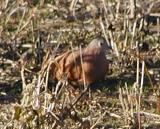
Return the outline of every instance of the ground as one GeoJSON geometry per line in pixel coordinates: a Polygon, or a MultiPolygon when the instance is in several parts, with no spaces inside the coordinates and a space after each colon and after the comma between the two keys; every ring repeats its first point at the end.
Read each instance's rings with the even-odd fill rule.
{"type": "Polygon", "coordinates": [[[124,1],[119,2],[114,0],[100,0],[86,1],[80,0],[77,2],[74,0],[47,1],[39,0],[29,0],[21,1],[4,1],[0,6],[0,85],[0,128],[5,128],[9,129],[16,128],[71,128],[75,129],[79,128],[95,128],[99,129],[104,128],[135,128],[156,129],[160,128],[160,91],[160,27],[160,2],[155,0],[142,1],[142,0],[136,1],[136,7],[134,2],[124,1]],[[110,68],[109,72],[106,76],[105,80],[100,80],[87,89],[83,87],[76,89],[67,84],[66,80],[62,79],[58,84],[52,82],[48,84],[48,78],[47,78],[49,63],[54,60],[54,57],[66,51],[78,49],[80,45],[84,48],[94,37],[101,36],[105,37],[109,40],[113,47],[114,52],[119,56],[112,56],[110,62],[110,68]]]}

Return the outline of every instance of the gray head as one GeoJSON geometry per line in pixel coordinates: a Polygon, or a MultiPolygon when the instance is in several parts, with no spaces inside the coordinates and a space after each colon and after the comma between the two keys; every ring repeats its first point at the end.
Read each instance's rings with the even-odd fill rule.
{"type": "Polygon", "coordinates": [[[112,49],[109,43],[107,43],[106,39],[103,37],[98,37],[94,39],[93,39],[88,46],[90,48],[96,48],[100,50],[102,52],[106,53],[107,51],[107,53],[111,51],[112,49]]]}

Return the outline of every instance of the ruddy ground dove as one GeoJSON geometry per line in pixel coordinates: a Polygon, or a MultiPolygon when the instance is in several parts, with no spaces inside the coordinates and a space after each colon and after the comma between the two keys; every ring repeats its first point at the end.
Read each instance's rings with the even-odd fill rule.
{"type": "Polygon", "coordinates": [[[78,50],[73,52],[66,52],[60,55],[55,58],[55,63],[51,64],[50,74],[52,79],[60,80],[61,79],[64,77],[66,77],[69,83],[73,85],[80,85],[84,84],[85,81],[86,85],[89,85],[99,80],[104,79],[105,76],[109,68],[109,62],[106,57],[107,55],[107,53],[111,52],[111,48],[104,38],[103,37],[99,37],[94,39],[89,43],[90,44],[81,50],[82,51],[78,50]]]}

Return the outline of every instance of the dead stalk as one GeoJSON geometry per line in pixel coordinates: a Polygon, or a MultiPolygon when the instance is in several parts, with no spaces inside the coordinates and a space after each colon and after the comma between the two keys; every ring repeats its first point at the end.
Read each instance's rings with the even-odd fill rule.
{"type": "Polygon", "coordinates": [[[158,25],[157,30],[157,36],[160,37],[160,18],[157,18],[157,27],[158,25]]]}
{"type": "Polygon", "coordinates": [[[156,93],[157,94],[155,90],[154,85],[152,81],[151,77],[147,68],[146,65],[144,66],[145,72],[149,80],[151,86],[155,94],[156,93]]]}
{"type": "Polygon", "coordinates": [[[108,6],[108,9],[107,9],[106,5],[105,0],[102,0],[104,8],[106,14],[108,14],[108,10],[109,10],[110,14],[111,12],[112,19],[115,19],[115,14],[111,8],[111,7],[108,6]]]}
{"type": "Polygon", "coordinates": [[[71,12],[72,10],[73,12],[74,17],[75,15],[75,7],[78,1],[79,0],[72,0],[72,1],[69,8],[71,12]]]}
{"type": "MultiPolygon", "coordinates": [[[[113,35],[112,32],[108,32],[111,39],[111,42],[109,42],[108,37],[104,27],[105,28],[103,23],[102,18],[100,18],[100,25],[101,25],[102,31],[108,44],[110,44],[112,47],[115,53],[116,53],[117,57],[119,56],[119,54],[116,43],[114,43],[114,41],[113,41],[113,35]]],[[[105,21],[107,22],[107,18],[105,18],[105,21]]],[[[108,23],[107,24],[108,24],[108,23]]]]}
{"type": "Polygon", "coordinates": [[[130,0],[130,16],[131,18],[135,18],[136,14],[136,0],[130,0]]]}
{"type": "Polygon", "coordinates": [[[78,98],[72,103],[72,106],[76,105],[76,104],[83,96],[88,90],[89,86],[87,87],[83,90],[83,92],[78,96],[80,97],[76,97],[78,98]]]}
{"type": "Polygon", "coordinates": [[[84,85],[84,89],[87,88],[86,82],[84,69],[83,62],[83,58],[81,46],[80,47],[80,57],[82,70],[83,78],[84,85]]]}
{"type": "Polygon", "coordinates": [[[108,44],[108,46],[110,42],[109,42],[107,34],[105,30],[104,23],[103,25],[102,16],[100,19],[100,23],[102,31],[106,40],[108,44]]]}
{"type": "Polygon", "coordinates": [[[124,44],[123,49],[123,51],[126,49],[128,40],[128,30],[127,32],[128,24],[128,18],[127,20],[125,17],[124,21],[123,25],[124,23],[124,28],[123,28],[125,36],[124,44]]]}
{"type": "Polygon", "coordinates": [[[90,129],[94,129],[95,127],[106,114],[107,112],[106,110],[97,120],[91,127],[90,129]]]}
{"type": "Polygon", "coordinates": [[[121,3],[121,0],[117,0],[116,3],[117,1],[116,10],[116,19],[118,19],[119,15],[119,11],[121,3]]]}
{"type": "Polygon", "coordinates": [[[125,120],[125,123],[127,123],[127,118],[128,118],[125,105],[124,102],[123,96],[123,92],[121,88],[119,88],[119,97],[123,111],[125,120]]]}
{"type": "Polygon", "coordinates": [[[35,86],[35,91],[33,93],[34,98],[33,103],[32,107],[33,105],[33,109],[38,109],[40,107],[40,103],[39,98],[41,85],[40,82],[41,84],[41,75],[38,76],[38,81],[36,87],[35,86]]]}
{"type": "Polygon", "coordinates": [[[137,21],[136,19],[133,25],[132,37],[131,42],[131,48],[133,48],[133,46],[135,39],[136,31],[137,21]]]}
{"type": "Polygon", "coordinates": [[[137,53],[136,54],[138,55],[137,60],[137,67],[136,74],[137,72],[136,77],[136,82],[138,86],[139,82],[139,67],[140,61],[139,56],[138,43],[137,41],[136,43],[136,49],[137,47],[136,51],[137,53]]]}
{"type": "Polygon", "coordinates": [[[26,85],[24,72],[25,67],[24,69],[24,64],[22,64],[21,73],[22,83],[23,91],[25,89],[26,85]]]}

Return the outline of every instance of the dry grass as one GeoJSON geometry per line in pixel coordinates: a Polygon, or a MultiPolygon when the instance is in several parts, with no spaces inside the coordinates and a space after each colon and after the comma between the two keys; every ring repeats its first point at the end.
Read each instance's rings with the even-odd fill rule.
{"type": "Polygon", "coordinates": [[[85,1],[69,0],[50,1],[38,0],[33,1],[29,0],[18,0],[14,1],[10,0],[3,0],[0,6],[0,67],[0,107],[1,111],[0,116],[0,128],[8,129],[17,128],[31,128],[35,129],[40,128],[44,129],[57,128],[72,129],[117,128],[160,128],[160,116],[156,106],[157,100],[159,97],[160,79],[159,81],[160,71],[159,67],[160,65],[160,15],[159,8],[160,2],[153,0],[146,1],[140,0],[136,1],[132,0],[128,1],[102,0],[85,1]],[[54,61],[54,57],[64,51],[76,49],[78,45],[84,46],[94,37],[98,35],[102,35],[110,42],[116,56],[111,63],[110,72],[105,81],[94,85],[101,85],[100,89],[93,90],[87,87],[80,89],[74,89],[67,83],[67,78],[63,78],[56,84],[48,84],[49,66],[54,61]],[[145,15],[146,12],[150,15],[145,15]],[[111,79],[111,82],[106,82],[111,79]]]}

